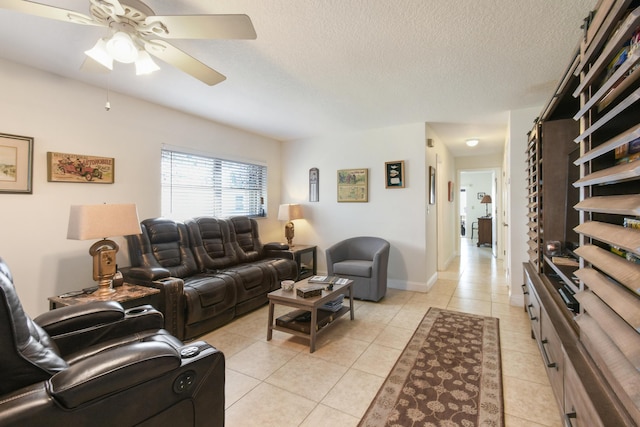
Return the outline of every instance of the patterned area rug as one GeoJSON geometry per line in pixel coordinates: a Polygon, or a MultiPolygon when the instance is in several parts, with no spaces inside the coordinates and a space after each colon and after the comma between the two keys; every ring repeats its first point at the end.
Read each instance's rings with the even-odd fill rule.
{"type": "Polygon", "coordinates": [[[430,308],[362,419],[359,425],[363,427],[395,426],[445,427],[504,426],[504,416],[498,319],[434,308],[430,308]]]}

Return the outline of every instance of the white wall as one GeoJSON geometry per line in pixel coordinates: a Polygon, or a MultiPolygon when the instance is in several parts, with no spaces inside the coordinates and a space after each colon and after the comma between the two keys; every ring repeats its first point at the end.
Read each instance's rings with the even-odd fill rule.
{"type": "MultiPolygon", "coordinates": [[[[268,218],[259,220],[261,235],[264,241],[280,240],[280,223],[276,220],[281,188],[281,143],[114,93],[110,94],[111,110],[106,113],[104,106],[106,95],[104,90],[5,61],[0,61],[0,84],[3,98],[0,104],[1,132],[34,137],[33,194],[0,194],[0,222],[2,229],[0,256],[6,260],[14,276],[16,287],[24,307],[32,316],[48,310],[47,297],[93,285],[91,256],[87,252],[93,241],[72,241],[66,239],[69,206],[73,204],[137,203],[140,219],[160,216],[160,152],[162,144],[188,147],[223,157],[258,161],[268,164],[268,218]],[[111,185],[47,182],[46,171],[46,155],[47,151],[115,157],[115,183],[111,185]]],[[[117,260],[120,265],[128,265],[125,240],[115,239],[122,246],[117,260]]]]}
{"type": "Polygon", "coordinates": [[[507,192],[509,199],[507,208],[509,229],[507,247],[507,258],[505,264],[507,268],[508,280],[510,284],[510,301],[512,305],[524,305],[524,300],[521,286],[523,283],[523,262],[528,261],[527,230],[527,214],[526,201],[527,189],[525,165],[526,156],[525,151],[527,144],[527,133],[532,130],[534,118],[538,117],[542,107],[536,107],[527,109],[511,111],[509,117],[509,128],[505,151],[505,164],[507,192]]]}
{"type": "Polygon", "coordinates": [[[387,239],[391,245],[388,278],[388,286],[397,288],[426,291],[428,284],[437,277],[435,224],[436,212],[426,201],[425,127],[423,123],[418,123],[379,129],[307,139],[283,144],[282,163],[287,166],[284,172],[282,198],[284,203],[302,203],[306,220],[296,221],[296,236],[294,241],[303,244],[314,244],[318,246],[318,270],[326,273],[326,259],[325,250],[331,245],[345,238],[360,235],[378,236],[387,239]],[[369,201],[365,203],[337,203],[337,169],[369,168],[369,201]],[[405,160],[405,188],[385,189],[384,165],[386,161],[405,160]],[[319,168],[320,202],[308,202],[308,170],[314,167],[319,168]]]}
{"type": "MultiPolygon", "coordinates": [[[[434,257],[438,270],[446,270],[451,262],[457,254],[457,247],[459,232],[459,221],[457,217],[457,195],[455,189],[459,187],[455,169],[455,159],[434,131],[432,127],[426,124],[426,138],[432,140],[434,147],[427,147],[425,160],[427,164],[427,174],[429,165],[436,168],[436,205],[427,205],[429,213],[434,208],[437,212],[437,217],[429,216],[427,223],[428,230],[435,230],[437,238],[437,244],[435,253],[427,253],[428,258],[434,257]],[[448,200],[449,181],[454,185],[454,196],[452,201],[448,200]]],[[[430,281],[429,285],[435,283],[430,281]]]]}

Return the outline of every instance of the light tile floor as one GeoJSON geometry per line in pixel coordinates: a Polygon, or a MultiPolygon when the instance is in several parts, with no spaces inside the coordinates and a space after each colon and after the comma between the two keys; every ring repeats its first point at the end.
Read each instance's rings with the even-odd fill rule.
{"type": "MultiPolygon", "coordinates": [[[[468,239],[461,239],[461,254],[446,271],[439,272],[437,281],[430,292],[422,293],[389,289],[386,297],[378,303],[355,301],[355,321],[345,316],[319,337],[316,351],[310,355],[307,341],[275,330],[273,340],[266,342],[267,312],[266,306],[235,320],[231,323],[200,338],[224,352],[226,357],[226,423],[227,427],[356,426],[429,307],[438,307],[500,318],[505,414],[506,427],[561,426],[560,417],[537,346],[530,336],[529,321],[522,307],[510,306],[503,264],[492,257],[490,248],[478,248],[468,239]]],[[[276,305],[276,316],[283,314],[290,308],[276,305]]]]}

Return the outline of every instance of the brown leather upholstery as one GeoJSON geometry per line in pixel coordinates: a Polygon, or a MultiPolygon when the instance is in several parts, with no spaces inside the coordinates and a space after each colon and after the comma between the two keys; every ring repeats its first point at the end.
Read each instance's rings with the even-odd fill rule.
{"type": "Polygon", "coordinates": [[[187,220],[183,223],[164,218],[147,219],[141,222],[142,235],[127,237],[132,267],[123,270],[126,280],[133,283],[160,288],[162,302],[159,308],[166,316],[165,328],[181,339],[190,339],[210,331],[249,311],[267,303],[267,293],[278,288],[281,280],[296,279],[298,270],[297,265],[287,247],[282,250],[265,250],[259,238],[257,220],[246,217],[223,219],[208,217],[200,217],[187,220]],[[174,284],[176,292],[181,288],[181,294],[171,296],[164,287],[168,283],[174,284]]]}
{"type": "Polygon", "coordinates": [[[118,303],[109,301],[66,307],[51,311],[32,320],[23,310],[14,288],[12,276],[6,264],[0,258],[0,426],[130,426],[134,425],[155,426],[224,426],[224,355],[203,341],[185,345],[162,328],[163,316],[149,305],[125,311],[118,303]]]}

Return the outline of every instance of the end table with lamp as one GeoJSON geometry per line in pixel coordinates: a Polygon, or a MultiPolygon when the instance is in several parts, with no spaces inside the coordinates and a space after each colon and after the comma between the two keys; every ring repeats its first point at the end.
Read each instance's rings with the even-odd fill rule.
{"type": "Polygon", "coordinates": [[[118,302],[126,309],[136,307],[142,305],[149,304],[157,308],[160,290],[155,288],[125,283],[120,286],[114,287],[114,291],[108,295],[102,296],[94,292],[95,288],[73,291],[63,294],[57,296],[49,297],[49,307],[51,310],[62,307],[83,304],[96,301],[114,301],[118,302]]]}

